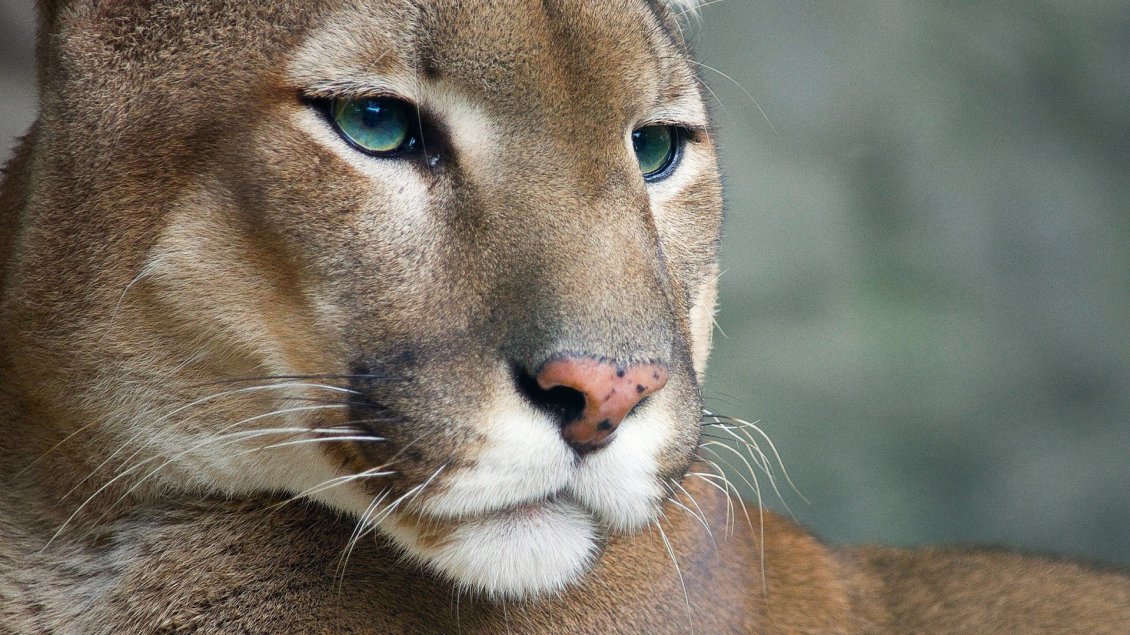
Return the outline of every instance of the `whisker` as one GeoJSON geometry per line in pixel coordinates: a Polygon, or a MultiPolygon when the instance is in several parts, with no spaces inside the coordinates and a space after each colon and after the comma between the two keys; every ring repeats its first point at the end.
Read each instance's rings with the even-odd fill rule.
{"type": "Polygon", "coordinates": [[[746,519],[751,532],[753,532],[753,524],[738,490],[729,480],[722,469],[713,460],[701,459],[703,463],[714,469],[716,473],[695,473],[702,479],[724,492],[726,496],[728,508],[728,520],[733,522],[729,527],[728,537],[732,537],[736,527],[736,517],[734,499],[736,497],[746,519]],[[711,479],[718,479],[723,484],[719,485],[711,479]]]}
{"type": "Polygon", "coordinates": [[[462,594],[459,584],[451,584],[451,600],[447,604],[447,610],[452,611],[455,616],[455,635],[462,635],[463,631],[463,625],[459,615],[459,599],[462,594]]]}
{"type": "MultiPolygon", "coordinates": [[[[726,487],[732,491],[738,502],[738,506],[743,510],[743,514],[746,518],[751,532],[754,532],[754,526],[742,497],[736,486],[725,474],[725,472],[717,462],[703,457],[699,457],[703,462],[716,470],[718,476],[726,487]]],[[[738,476],[742,478],[750,489],[756,492],[757,488],[739,473],[738,476]]],[[[708,448],[702,448],[709,451],[721,460],[729,465],[724,458],[718,456],[716,452],[708,448]]]]}
{"type": "MultiPolygon", "coordinates": [[[[414,488],[411,497],[406,501],[409,505],[419,496],[428,485],[444,471],[449,464],[445,463],[436,470],[431,476],[418,486],[414,488]]],[[[372,528],[367,533],[371,532],[378,525],[394,512],[396,507],[403,501],[399,499],[387,509],[381,512],[381,516],[375,519],[372,528]]]]}
{"type": "Polygon", "coordinates": [[[724,0],[707,0],[709,1],[699,3],[691,8],[685,9],[674,15],[675,18],[680,18],[689,14],[695,15],[700,10],[705,7],[722,2],[724,0]]]}
{"type": "MultiPolygon", "coordinates": [[[[361,441],[376,442],[385,441],[385,438],[365,435],[351,435],[347,436],[324,437],[309,439],[302,439],[290,441],[274,443],[235,454],[238,456],[269,449],[298,445],[329,442],[352,441],[361,441]]],[[[310,431],[322,433],[321,431],[313,430],[307,430],[310,431]]]]}
{"type": "Polygon", "coordinates": [[[356,539],[359,540],[376,530],[402,503],[410,503],[415,500],[432,481],[435,478],[448,466],[444,464],[431,475],[428,479],[416,486],[408,490],[405,494],[389,505],[370,521],[365,529],[356,539]]]}
{"type": "Polygon", "coordinates": [[[352,419],[343,423],[347,424],[383,423],[394,423],[400,420],[396,417],[380,417],[376,418],[352,419]]]}
{"type": "MultiPolygon", "coordinates": [[[[705,517],[701,516],[678,500],[678,494],[670,484],[665,482],[665,486],[671,494],[667,499],[668,502],[683,510],[703,526],[715,548],[718,548],[712,532],[706,521],[705,517]]],[[[684,489],[684,493],[687,491],[684,489]]]]}
{"type": "MultiPolygon", "coordinates": [[[[768,599],[767,594],[765,560],[764,556],[765,534],[764,510],[761,490],[755,474],[751,472],[750,475],[753,479],[752,487],[757,499],[758,530],[754,531],[746,506],[742,503],[742,509],[750,525],[750,531],[758,534],[759,538],[760,564],[763,590],[766,594],[766,603],[768,599]]],[[[711,453],[733,469],[733,465],[711,448],[699,446],[711,453]]],[[[712,461],[707,461],[720,473],[724,473],[718,465],[712,461]]],[[[741,455],[724,444],[716,444],[729,449],[739,456],[741,455]]],[[[737,474],[749,485],[749,480],[739,473],[737,474]]]]}
{"type": "Polygon", "coordinates": [[[698,82],[702,87],[706,89],[722,109],[728,118],[733,119],[733,116],[725,105],[710,85],[699,78],[698,82]]]}
{"type": "Polygon", "coordinates": [[[222,379],[188,385],[189,388],[203,387],[236,383],[242,383],[272,381],[288,381],[297,380],[301,381],[340,380],[346,380],[357,379],[373,381],[379,380],[398,381],[404,381],[408,377],[401,376],[368,374],[281,374],[277,375],[246,376],[222,379]]]}
{"type": "Polygon", "coordinates": [[[792,490],[803,500],[807,503],[811,503],[797,487],[791,478],[787,469],[776,446],[770,437],[756,424],[736,417],[709,412],[707,415],[717,420],[723,420],[737,425],[744,430],[753,432],[757,434],[765,440],[776,460],[777,464],[781,469],[782,474],[792,490]]]}
{"type": "MultiPolygon", "coordinates": [[[[699,444],[699,448],[708,449],[716,447],[727,450],[740,460],[745,467],[747,471],[743,474],[739,472],[739,476],[752,478],[754,483],[750,484],[760,493],[760,487],[757,486],[757,476],[751,464],[746,456],[729,445],[723,442],[710,440],[699,444]]],[[[731,467],[734,465],[712,450],[709,450],[731,467]]],[[[759,505],[762,501],[759,494],[758,499],[759,505]]],[[[772,481],[771,474],[769,479],[772,481]]]]}
{"type": "MultiPolygon", "coordinates": [[[[245,434],[278,434],[277,429],[270,429],[266,431],[239,432],[228,435],[219,434],[199,443],[170,457],[163,463],[143,477],[107,508],[106,513],[161,469],[183,456],[210,444],[222,441],[236,435],[245,434]]],[[[162,458],[162,455],[155,455],[121,471],[84,500],[64,522],[47,542],[44,546],[44,550],[56,539],[70,522],[95,498],[118,481],[151,461],[162,458]]],[[[298,411],[333,408],[342,406],[318,405],[320,406],[306,406],[280,410],[248,418],[229,425],[217,432],[223,432],[236,426],[267,417],[298,411]]],[[[76,490],[79,484],[62,497],[64,499],[76,490]]]]}
{"type": "Polygon", "coordinates": [[[355,528],[354,533],[351,537],[346,549],[346,552],[340,566],[340,578],[343,584],[345,571],[349,558],[357,543],[363,538],[371,533],[402,504],[406,501],[410,503],[437,477],[444,471],[449,464],[445,462],[423,482],[411,488],[381,511],[370,521],[369,516],[375,507],[371,504],[355,528]]]}
{"type": "Polygon", "coordinates": [[[506,635],[512,635],[510,627],[507,605],[507,602],[504,598],[500,603],[503,612],[504,620],[504,624],[506,628],[506,635]]]}
{"type": "Polygon", "coordinates": [[[408,449],[424,437],[421,435],[401,448],[387,461],[381,465],[373,468],[369,468],[357,474],[345,475],[329,479],[290,498],[275,505],[280,508],[303,497],[321,492],[358,479],[372,477],[394,475],[396,471],[382,471],[396,464],[408,449]]]}
{"type": "Polygon", "coordinates": [[[767,114],[755,97],[739,82],[727,74],[709,65],[689,59],[686,61],[691,64],[715,73],[730,81],[740,89],[750,100],[755,106],[771,129],[775,133],[779,132],[770,120],[767,114]]]}
{"type": "Polygon", "coordinates": [[[126,296],[132,287],[151,273],[150,267],[147,265],[142,267],[141,271],[125,286],[111,313],[106,327],[98,341],[99,347],[105,339],[112,331],[114,327],[114,323],[117,318],[126,296]]]}
{"type": "Polygon", "coordinates": [[[282,507],[292,502],[352,481],[367,478],[395,475],[396,471],[385,470],[391,463],[386,463],[382,465],[367,469],[359,473],[335,477],[322,482],[271,506],[272,513],[282,507]]]}
{"type": "MultiPolygon", "coordinates": [[[[772,488],[777,497],[783,504],[790,514],[793,515],[791,509],[778,488],[775,477],[768,463],[768,459],[760,449],[755,445],[738,436],[731,430],[718,426],[714,426],[715,429],[721,429],[729,434],[736,440],[744,445],[747,449],[761,457],[762,460],[758,462],[757,457],[748,457],[753,459],[755,464],[765,473],[768,478],[772,488]]],[[[726,448],[743,460],[747,468],[752,471],[752,467],[748,462],[747,456],[739,452],[728,444],[720,441],[711,441],[707,443],[726,448]]],[[[706,437],[712,439],[717,439],[717,437],[706,437]]]]}
{"type": "MultiPolygon", "coordinates": [[[[243,419],[223,427],[212,434],[219,434],[238,426],[268,417],[295,412],[326,409],[345,406],[343,404],[334,404],[330,405],[304,406],[277,410],[243,419]]],[[[127,441],[109,457],[93,470],[63,497],[64,499],[73,492],[117,454],[139,435],[135,435],[127,441]]],[[[127,473],[133,469],[125,470],[125,466],[129,464],[130,460],[153,443],[149,442],[139,447],[119,465],[119,475],[124,469],[127,473]]],[[[174,459],[188,452],[203,446],[211,441],[206,441],[174,456],[174,459]]],[[[157,455],[141,462],[142,465],[162,455],[157,455]]],[[[221,439],[226,435],[220,435],[221,439]]]]}
{"type": "Polygon", "coordinates": [[[347,562],[359,538],[361,530],[365,525],[369,516],[390,493],[390,490],[386,489],[373,499],[369,505],[364,511],[358,520],[350,536],[338,567],[338,571],[339,575],[335,575],[338,580],[338,586],[339,594],[343,589],[347,562]]]}
{"type": "MultiPolygon", "coordinates": [[[[663,543],[672,562],[678,578],[684,597],[687,616],[690,633],[693,635],[694,631],[694,622],[690,605],[688,592],[672,544],[664,531],[658,518],[652,522],[658,530],[663,543]]],[[[665,519],[667,518],[660,512],[661,516],[665,519]]]]}
{"type": "Polygon", "coordinates": [[[292,402],[307,403],[326,403],[342,405],[354,405],[355,401],[347,400],[316,397],[294,396],[284,396],[276,398],[281,402],[288,403],[292,402]]]}
{"type": "Polygon", "coordinates": [[[735,518],[734,506],[732,496],[729,490],[710,480],[710,477],[721,478],[717,475],[698,472],[688,472],[687,476],[693,476],[719,490],[726,498],[727,507],[725,521],[725,534],[727,538],[732,537],[733,533],[733,529],[732,524],[735,518]]]}
{"type": "Polygon", "coordinates": [[[769,458],[760,448],[747,429],[739,425],[719,422],[704,422],[703,427],[704,437],[713,440],[728,441],[732,439],[743,446],[751,453],[749,457],[770,479],[778,498],[787,505],[776,484],[776,478],[769,458]],[[706,433],[716,431],[722,432],[727,436],[718,436],[706,433]]]}
{"type": "Polygon", "coordinates": [[[716,549],[717,544],[710,528],[707,523],[706,515],[692,494],[678,481],[673,481],[674,486],[678,488],[688,499],[694,506],[698,512],[698,516],[707,531],[710,538],[716,549]]]}
{"type": "MultiPolygon", "coordinates": [[[[259,429],[223,434],[218,434],[171,456],[163,463],[145,476],[126,492],[123,498],[134,490],[158,471],[180,458],[205,446],[228,438],[231,442],[264,436],[278,434],[280,429],[274,429],[259,429]]],[[[247,418],[222,428],[217,432],[222,433],[236,426],[272,416],[277,416],[301,411],[318,410],[345,407],[341,405],[320,405],[316,406],[303,406],[278,410],[247,418]]],[[[292,428],[290,430],[308,431],[310,429],[292,428]]]]}
{"type": "MultiPolygon", "coordinates": [[[[248,387],[212,394],[176,408],[152,421],[151,425],[140,430],[124,442],[112,453],[81,480],[63,497],[64,499],[96,473],[108,464],[111,460],[154,426],[186,410],[222,397],[234,395],[281,388],[316,388],[334,391],[354,392],[339,387],[310,383],[293,383],[248,387]]],[[[69,435],[34,461],[33,464],[60,446],[68,440],[98,422],[94,421],[83,426],[69,435]]],[[[123,461],[123,465],[128,464],[139,452],[152,444],[146,443],[137,448],[134,452],[123,461]]]]}
{"type": "Polygon", "coordinates": [[[708,424],[703,431],[704,435],[715,430],[723,432],[727,436],[719,436],[711,435],[706,438],[724,441],[734,440],[750,451],[751,455],[749,458],[753,460],[756,466],[772,478],[772,466],[769,462],[768,458],[758,446],[744,435],[740,435],[736,432],[734,426],[723,424],[708,424]]]}

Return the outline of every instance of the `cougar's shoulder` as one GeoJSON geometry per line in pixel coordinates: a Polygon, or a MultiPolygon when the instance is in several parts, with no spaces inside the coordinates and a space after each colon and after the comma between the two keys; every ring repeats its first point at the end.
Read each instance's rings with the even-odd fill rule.
{"type": "Polygon", "coordinates": [[[1048,556],[1017,553],[1002,549],[978,548],[941,548],[901,549],[876,547],[845,550],[842,555],[845,564],[871,581],[869,602],[882,609],[882,622],[887,632],[938,632],[957,633],[979,631],[1030,633],[1116,633],[1124,631],[1130,617],[1130,578],[1124,570],[1048,556]]]}

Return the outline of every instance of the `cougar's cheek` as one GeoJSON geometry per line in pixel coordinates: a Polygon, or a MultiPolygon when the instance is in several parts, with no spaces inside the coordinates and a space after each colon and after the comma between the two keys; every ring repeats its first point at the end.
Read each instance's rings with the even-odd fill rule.
{"type": "Polygon", "coordinates": [[[710,274],[699,286],[691,312],[692,351],[694,367],[698,381],[702,382],[712,346],[712,338],[717,301],[718,274],[716,265],[711,268],[710,274]]]}

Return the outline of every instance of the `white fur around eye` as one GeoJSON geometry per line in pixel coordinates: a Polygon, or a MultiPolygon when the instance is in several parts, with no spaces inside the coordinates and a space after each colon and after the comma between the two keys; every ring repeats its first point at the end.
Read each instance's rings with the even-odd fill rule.
{"type": "Polygon", "coordinates": [[[665,178],[648,183],[647,187],[651,200],[653,212],[657,214],[657,219],[662,214],[664,206],[677,196],[696,179],[700,177],[705,159],[701,150],[697,148],[693,142],[685,140],[678,162],[670,174],[665,178]]]}
{"type": "Polygon", "coordinates": [[[426,187],[413,168],[404,161],[369,156],[352,147],[334,131],[329,123],[312,108],[305,107],[296,111],[294,119],[295,125],[309,136],[317,144],[331,151],[356,172],[371,179],[388,182],[402,183],[410,187],[415,183],[419,184],[419,195],[426,195],[426,187]]]}
{"type": "Polygon", "coordinates": [[[397,210],[397,224],[402,232],[424,231],[432,216],[430,196],[427,184],[421,176],[419,170],[402,160],[369,156],[348,145],[323,117],[310,108],[300,108],[293,117],[294,125],[308,135],[311,141],[335,154],[356,178],[365,179],[380,187],[372,188],[370,209],[384,209],[393,208],[397,210]]]}

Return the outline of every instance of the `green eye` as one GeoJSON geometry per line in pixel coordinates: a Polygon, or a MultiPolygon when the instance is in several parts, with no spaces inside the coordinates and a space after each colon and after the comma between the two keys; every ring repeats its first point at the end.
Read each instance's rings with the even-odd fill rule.
{"type": "Polygon", "coordinates": [[[413,149],[417,142],[415,113],[411,105],[403,101],[385,98],[363,98],[349,100],[343,99],[333,100],[330,105],[329,115],[338,132],[350,143],[364,152],[380,156],[385,156],[413,149]]]}
{"type": "Polygon", "coordinates": [[[674,126],[664,125],[644,126],[634,131],[631,136],[634,151],[645,179],[652,180],[662,178],[673,164],[678,154],[679,132],[674,126]]]}

